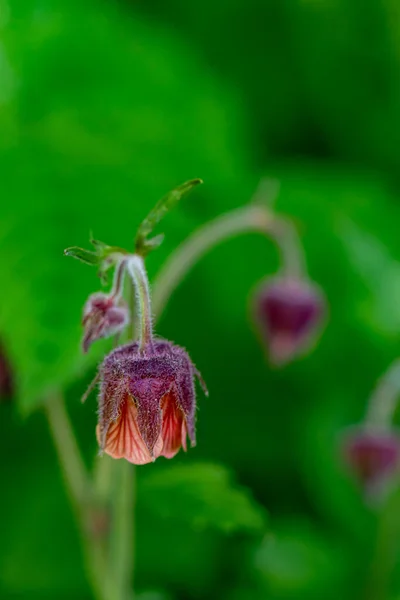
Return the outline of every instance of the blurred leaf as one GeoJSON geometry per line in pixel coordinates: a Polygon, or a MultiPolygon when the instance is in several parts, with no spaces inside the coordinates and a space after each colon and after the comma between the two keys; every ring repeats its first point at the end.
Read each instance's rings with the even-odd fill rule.
{"type": "Polygon", "coordinates": [[[329,542],[312,527],[305,523],[292,523],[288,522],[280,525],[274,533],[269,533],[255,554],[255,565],[261,576],[266,586],[266,591],[274,598],[304,598],[305,600],[343,597],[341,590],[345,590],[346,576],[346,557],[342,555],[342,550],[329,542]]]}
{"type": "Polygon", "coordinates": [[[226,533],[231,533],[239,531],[254,533],[262,532],[266,525],[266,514],[264,509],[256,503],[247,489],[236,484],[232,475],[225,467],[219,465],[203,463],[195,463],[187,465],[174,465],[162,471],[154,472],[149,472],[143,480],[140,492],[142,501],[157,514],[166,519],[174,519],[186,522],[196,529],[214,528],[226,533]]]}
{"type": "Polygon", "coordinates": [[[172,596],[163,592],[155,591],[145,591],[143,592],[135,593],[135,599],[138,600],[172,600],[172,596]]]}

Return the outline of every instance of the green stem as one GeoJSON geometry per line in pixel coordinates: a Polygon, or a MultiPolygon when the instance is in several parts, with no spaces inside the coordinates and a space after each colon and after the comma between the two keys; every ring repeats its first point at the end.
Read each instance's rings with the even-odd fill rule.
{"type": "Polygon", "coordinates": [[[90,485],[90,481],[78,447],[66,409],[61,394],[57,393],[47,400],[45,405],[46,413],[54,443],[57,451],[71,500],[76,508],[80,508],[85,502],[90,485]]]}
{"type": "Polygon", "coordinates": [[[371,396],[365,421],[367,425],[382,427],[386,427],[390,425],[395,411],[400,393],[400,358],[392,363],[386,372],[380,380],[377,386],[371,396]]]}
{"type": "Polygon", "coordinates": [[[306,272],[305,260],[302,248],[295,229],[289,221],[275,215],[271,211],[261,204],[252,204],[227,213],[204,225],[196,231],[173,252],[158,275],[153,288],[153,305],[154,313],[159,317],[163,311],[169,298],[187,274],[200,259],[213,248],[228,239],[251,232],[257,232],[275,240],[280,247],[286,274],[296,277],[303,276],[306,272]]]}
{"type": "Polygon", "coordinates": [[[398,487],[388,497],[378,516],[376,541],[366,589],[365,598],[368,600],[386,600],[389,596],[391,578],[396,562],[396,557],[398,552],[400,531],[400,488],[398,487]]]}
{"type": "MultiPolygon", "coordinates": [[[[389,596],[391,575],[395,566],[397,552],[399,547],[400,527],[400,487],[391,490],[385,499],[378,516],[376,542],[365,595],[368,600],[385,600],[389,596]]],[[[400,392],[400,359],[396,359],[389,367],[379,381],[371,396],[368,407],[365,424],[373,429],[380,428],[385,429],[390,428],[397,405],[400,392]]]]}
{"type": "Polygon", "coordinates": [[[91,519],[92,515],[92,508],[89,501],[92,497],[91,483],[80,454],[70,421],[65,406],[64,401],[60,393],[56,393],[44,404],[50,430],[67,487],[68,492],[76,515],[79,526],[87,571],[95,597],[99,600],[111,600],[104,594],[103,577],[105,570],[105,557],[103,549],[97,538],[93,535],[91,519]]]}
{"type": "Polygon", "coordinates": [[[111,526],[108,551],[109,555],[108,561],[109,575],[107,586],[109,596],[118,600],[130,600],[134,597],[133,592],[134,532],[134,480],[135,466],[124,460],[118,460],[113,463],[113,494],[111,502],[111,526]]]}

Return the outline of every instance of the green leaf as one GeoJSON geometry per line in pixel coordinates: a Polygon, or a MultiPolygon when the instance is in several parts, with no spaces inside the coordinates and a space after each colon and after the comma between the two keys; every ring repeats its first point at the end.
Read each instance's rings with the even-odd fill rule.
{"type": "Polygon", "coordinates": [[[77,259],[85,264],[93,266],[99,266],[101,259],[99,255],[93,252],[74,246],[64,250],[64,256],[70,256],[77,259]]]}
{"type": "Polygon", "coordinates": [[[259,533],[264,531],[266,526],[266,512],[252,497],[250,492],[244,487],[237,484],[231,472],[222,465],[207,463],[197,463],[186,465],[174,465],[161,471],[148,471],[140,485],[140,499],[147,507],[164,519],[173,519],[185,522],[197,529],[213,528],[226,533],[241,531],[253,533],[259,533]]]}
{"type": "Polygon", "coordinates": [[[151,211],[146,218],[141,224],[138,230],[135,242],[135,249],[139,254],[146,255],[152,250],[158,247],[163,242],[163,236],[158,236],[148,240],[147,238],[152,232],[155,227],[170,210],[186,195],[196,186],[204,182],[200,179],[195,179],[186,182],[171,191],[162,198],[151,211]]]}

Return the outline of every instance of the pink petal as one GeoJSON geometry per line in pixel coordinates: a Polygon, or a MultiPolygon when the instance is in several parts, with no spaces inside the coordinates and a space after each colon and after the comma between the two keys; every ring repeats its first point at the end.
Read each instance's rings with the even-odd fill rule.
{"type": "MultiPolygon", "coordinates": [[[[162,447],[162,441],[161,437],[157,440],[152,457],[139,432],[137,421],[137,409],[131,397],[127,395],[121,406],[120,414],[117,420],[111,423],[107,432],[104,450],[109,455],[114,458],[124,458],[134,464],[141,465],[153,462],[160,452],[162,447]]],[[[99,433],[97,430],[97,436],[99,439],[99,433]]]]}
{"type": "Polygon", "coordinates": [[[162,450],[160,454],[167,458],[171,458],[175,456],[181,447],[186,451],[186,432],[187,432],[185,419],[183,413],[178,407],[173,393],[169,393],[164,396],[162,403],[162,408],[163,412],[162,419],[162,431],[161,435],[163,442],[162,450]]]}

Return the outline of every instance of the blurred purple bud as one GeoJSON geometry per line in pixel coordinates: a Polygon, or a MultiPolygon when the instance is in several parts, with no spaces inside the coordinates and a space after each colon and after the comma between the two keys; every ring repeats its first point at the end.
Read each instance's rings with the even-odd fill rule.
{"type": "Polygon", "coordinates": [[[84,328],[84,334],[82,342],[83,351],[87,352],[91,344],[95,341],[101,338],[106,338],[116,334],[124,330],[129,323],[129,311],[127,305],[122,299],[116,300],[116,297],[99,292],[90,296],[84,308],[82,323],[84,328]]]}
{"type": "Polygon", "coordinates": [[[376,495],[381,492],[383,487],[399,472],[400,462],[400,435],[395,430],[391,429],[372,430],[367,428],[359,427],[347,433],[343,441],[343,455],[352,472],[368,494],[376,495]]]}
{"type": "Polygon", "coordinates": [[[257,288],[253,298],[253,309],[255,321],[263,342],[266,347],[271,363],[277,366],[284,365],[308,350],[313,340],[320,329],[326,312],[326,304],[322,292],[317,285],[304,280],[291,277],[277,276],[262,281],[257,288]]]}
{"type": "Polygon", "coordinates": [[[14,386],[13,375],[11,365],[7,357],[4,347],[0,344],[0,401],[4,400],[11,399],[14,391],[14,386]]]}
{"type": "Polygon", "coordinates": [[[186,351],[166,340],[158,339],[151,342],[145,351],[141,351],[138,343],[133,343],[117,348],[108,355],[100,368],[99,420],[97,435],[101,450],[115,458],[123,458],[135,464],[145,464],[153,461],[160,456],[172,459],[182,446],[186,452],[186,439],[188,434],[192,446],[195,446],[195,412],[196,408],[194,378],[198,373],[186,351]]]}

